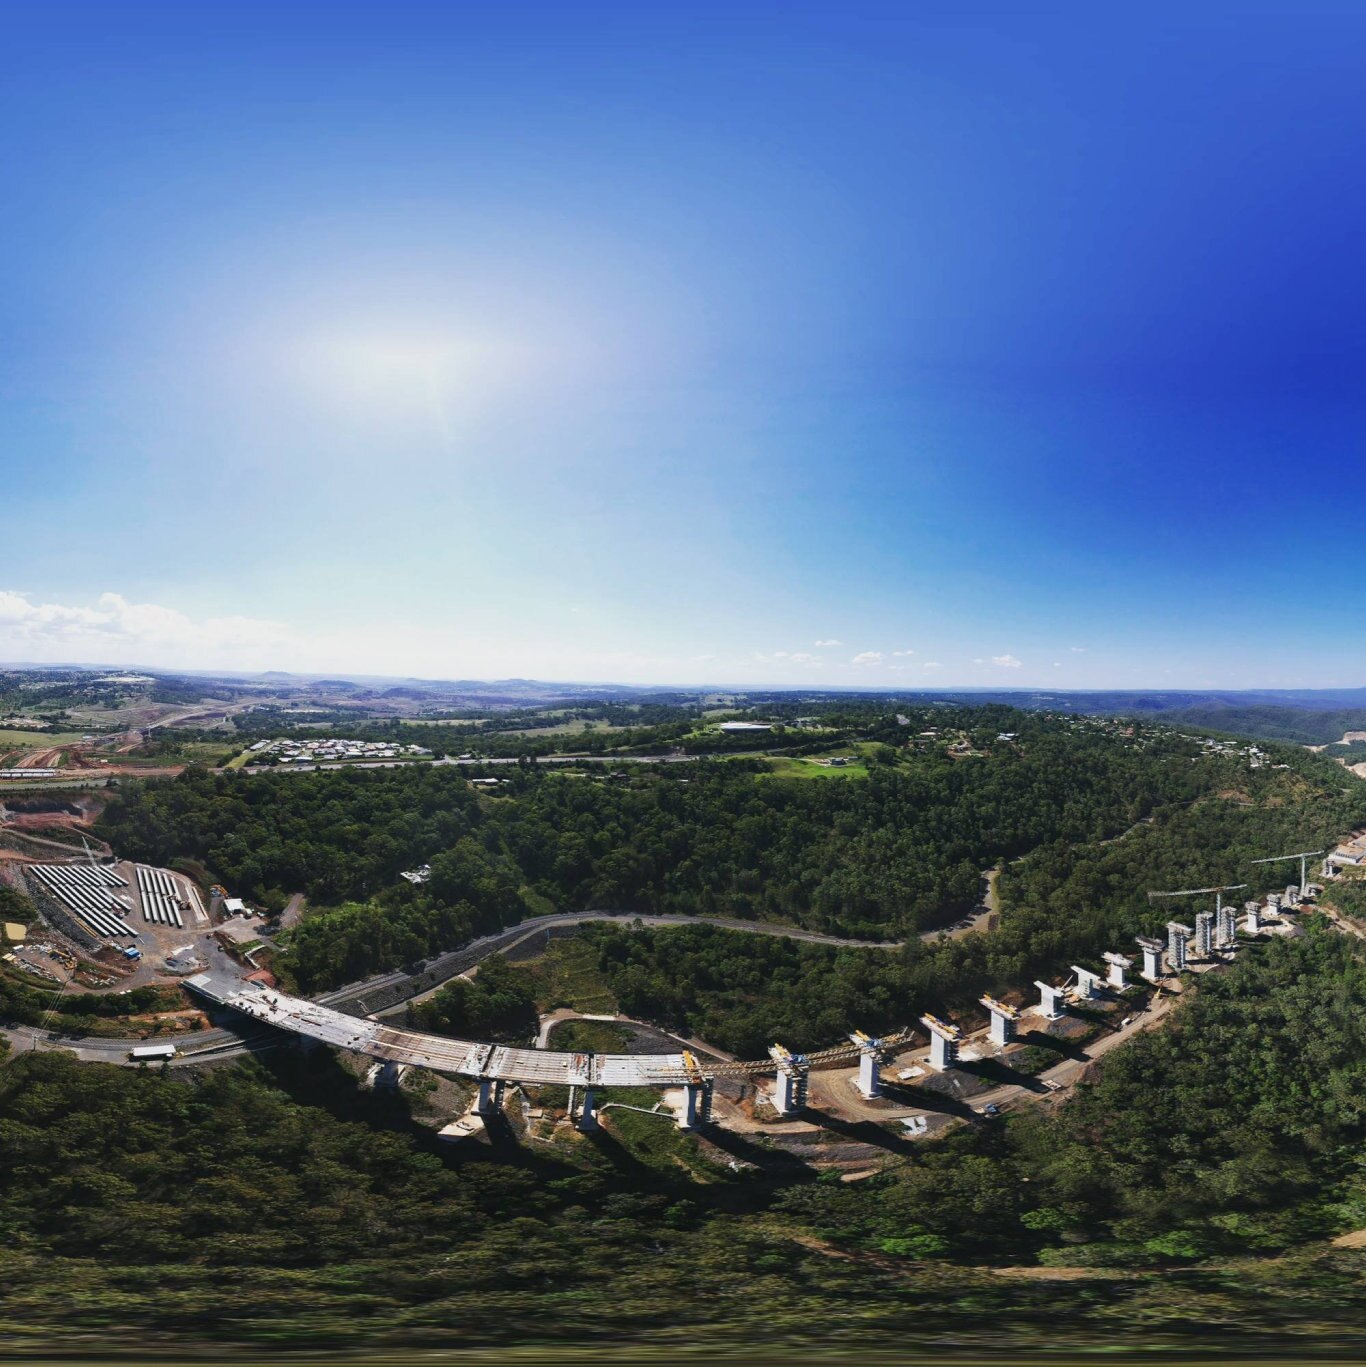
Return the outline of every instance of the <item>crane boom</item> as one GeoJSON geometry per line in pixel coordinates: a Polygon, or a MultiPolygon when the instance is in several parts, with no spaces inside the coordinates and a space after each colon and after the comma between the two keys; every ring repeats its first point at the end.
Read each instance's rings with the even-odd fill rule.
{"type": "Polygon", "coordinates": [[[1250,861],[1253,864],[1266,864],[1291,860],[1299,858],[1301,871],[1300,888],[1302,898],[1307,892],[1308,886],[1307,863],[1308,858],[1324,854],[1324,849],[1319,851],[1303,852],[1250,861]]]}
{"type": "Polygon", "coordinates": [[[1248,884],[1239,884],[1235,885],[1224,885],[1165,892],[1159,892],[1151,891],[1147,894],[1150,899],[1162,897],[1174,897],[1214,893],[1245,888],[1248,884]]]}

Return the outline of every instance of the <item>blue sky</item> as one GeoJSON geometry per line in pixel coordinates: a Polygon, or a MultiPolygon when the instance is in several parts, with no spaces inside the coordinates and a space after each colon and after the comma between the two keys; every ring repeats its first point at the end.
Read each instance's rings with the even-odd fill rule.
{"type": "Polygon", "coordinates": [[[8,59],[0,85],[0,528],[0,658],[486,677],[893,686],[1316,686],[1366,682],[1354,607],[1364,558],[1356,523],[1366,399],[1366,105],[1361,99],[1366,12],[1359,4],[752,4],[74,4],[3,4],[8,59]]]}

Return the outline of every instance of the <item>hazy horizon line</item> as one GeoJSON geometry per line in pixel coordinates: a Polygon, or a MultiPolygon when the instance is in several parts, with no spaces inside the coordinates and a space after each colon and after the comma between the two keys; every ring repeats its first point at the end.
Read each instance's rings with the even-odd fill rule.
{"type": "Polygon", "coordinates": [[[15,661],[0,661],[0,670],[105,671],[124,674],[143,673],[158,678],[174,677],[253,680],[283,678],[315,683],[328,680],[356,683],[386,683],[492,687],[521,684],[560,688],[607,688],[638,692],[717,691],[762,691],[801,694],[814,692],[877,695],[933,696],[945,694],[1006,694],[1070,696],[1092,694],[1248,694],[1274,696],[1366,691],[1366,683],[1293,687],[1191,685],[1062,687],[1024,684],[944,684],[933,687],[857,685],[844,683],[738,682],[716,681],[641,683],[609,679],[582,679],[516,675],[492,677],[385,674],[346,670],[215,669],[91,661],[15,661]]]}

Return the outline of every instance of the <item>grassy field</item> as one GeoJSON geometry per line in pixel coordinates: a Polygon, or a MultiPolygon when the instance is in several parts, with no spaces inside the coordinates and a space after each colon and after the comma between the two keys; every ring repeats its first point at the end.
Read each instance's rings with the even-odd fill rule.
{"type": "Polygon", "coordinates": [[[775,756],[765,759],[773,776],[788,779],[833,779],[866,778],[868,771],[866,763],[860,758],[849,757],[851,762],[841,768],[819,763],[815,759],[775,756]]]}
{"type": "Polygon", "coordinates": [[[613,733],[631,730],[630,726],[619,726],[599,720],[588,720],[581,718],[574,718],[551,727],[528,728],[499,732],[500,735],[529,737],[575,735],[591,732],[604,733],[613,733]]]}
{"type": "Polygon", "coordinates": [[[26,750],[40,750],[80,742],[83,732],[68,732],[48,733],[25,729],[0,729],[0,748],[22,748],[26,750]]]}
{"type": "Polygon", "coordinates": [[[542,981],[537,993],[537,1006],[542,1012],[562,1007],[589,1014],[614,1014],[618,1009],[618,1003],[598,968],[596,952],[588,943],[576,938],[553,942],[543,957],[528,962],[526,966],[535,969],[542,981]]]}
{"type": "Polygon", "coordinates": [[[611,1022],[574,1020],[561,1022],[552,1029],[549,1038],[549,1049],[564,1051],[604,1053],[620,1053],[625,1051],[628,1041],[627,1033],[622,1027],[611,1022]]]}

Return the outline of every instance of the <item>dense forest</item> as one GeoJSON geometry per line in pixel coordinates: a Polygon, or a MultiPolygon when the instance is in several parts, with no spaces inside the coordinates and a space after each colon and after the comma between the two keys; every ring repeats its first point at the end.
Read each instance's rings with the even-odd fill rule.
{"type": "MultiPolygon", "coordinates": [[[[199,1344],[344,1348],[520,1342],[694,1342],[722,1334],[819,1345],[1085,1346],[1140,1332],[1178,1345],[1309,1349],[1321,1339],[1362,1346],[1362,1252],[1328,1248],[1327,1235],[1366,1224],[1366,1187],[1358,1154],[1366,1135],[1366,972],[1347,938],[1326,931],[1250,949],[1229,973],[1204,979],[1166,1026],[1117,1051],[1058,1113],[1022,1112],[916,1148],[890,1138],[883,1174],[851,1185],[799,1166],[734,1172],[719,1164],[704,1182],[673,1160],[655,1166],[630,1156],[610,1134],[541,1151],[437,1146],[407,1119],[404,1100],[359,1093],[349,1073],[292,1055],[183,1078],[31,1054],[0,1068],[0,1335],[10,1345],[98,1340],[103,1352],[173,1334],[182,1353],[199,1344]],[[1125,1279],[1044,1281],[996,1275],[994,1267],[1123,1268],[1125,1279]]],[[[705,1139],[677,1137],[691,1163],[704,1163],[705,1139]]]]}
{"type": "MultiPolygon", "coordinates": [[[[1288,802],[1276,791],[1286,777],[1271,770],[1260,803],[1215,798],[1166,809],[1119,839],[1047,843],[1004,867],[998,886],[1002,909],[992,934],[909,942],[901,951],[879,952],[744,935],[707,926],[652,931],[608,923],[586,927],[580,934],[597,949],[599,966],[625,1012],[694,1034],[747,1057],[760,1056],[775,1037],[797,1050],[818,1047],[856,1028],[886,1030],[914,1021],[925,1009],[957,1016],[975,1012],[982,991],[1007,992],[1109,949],[1132,950],[1134,934],[1157,932],[1180,904],[1149,901],[1148,891],[1248,882],[1256,890],[1283,885],[1289,865],[1252,866],[1267,850],[1315,849],[1366,817],[1357,789],[1311,788],[1295,775],[1298,799],[1288,802]]],[[[1352,886],[1332,893],[1337,900],[1353,898],[1352,886]]]]}
{"type": "Polygon", "coordinates": [[[1279,767],[1252,768],[1236,754],[1217,754],[1162,728],[1105,727],[994,708],[962,713],[965,754],[892,747],[878,739],[904,731],[891,716],[865,726],[885,757],[860,780],[783,781],[752,759],[678,764],[621,775],[548,772],[525,764],[496,771],[507,779],[492,796],[473,791],[459,769],[439,767],[248,776],[191,770],[171,783],[129,784],[101,821],[101,834],[126,855],[161,863],[192,856],[233,889],[277,909],[296,890],[323,908],[294,932],[283,967],[306,990],[318,989],[404,965],[549,908],[691,913],[778,920],[855,937],[906,939],[968,911],[981,897],[984,870],[1000,864],[1008,911],[1001,936],[937,950],[924,960],[926,983],[1020,981],[1036,966],[1152,923],[1143,894],[1150,887],[1242,879],[1246,857],[1332,838],[1366,816],[1366,791],[1330,763],[1287,749],[1279,767]],[[412,887],[398,873],[430,862],[431,881],[412,887]]]}
{"type": "Polygon", "coordinates": [[[535,1036],[538,1018],[535,1004],[534,981],[527,973],[512,966],[501,955],[492,955],[481,962],[476,977],[456,977],[426,1000],[414,1003],[408,1010],[409,1023],[416,1028],[452,1037],[507,1042],[531,1041],[535,1036]]]}

